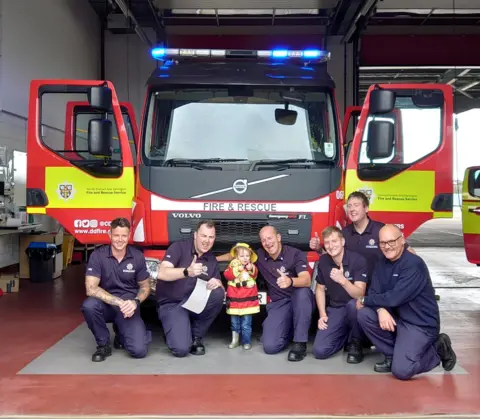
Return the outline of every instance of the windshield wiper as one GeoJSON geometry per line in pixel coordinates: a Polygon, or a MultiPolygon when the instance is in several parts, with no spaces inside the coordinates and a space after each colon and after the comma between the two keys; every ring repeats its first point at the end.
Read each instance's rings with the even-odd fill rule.
{"type": "Polygon", "coordinates": [[[169,159],[164,162],[164,166],[184,167],[188,167],[193,168],[199,170],[222,170],[222,166],[213,166],[205,165],[201,160],[179,159],[169,159]]]}
{"type": "MultiPolygon", "coordinates": [[[[239,159],[241,158],[235,159],[234,159],[214,158],[207,158],[203,159],[188,159],[183,161],[186,161],[191,162],[210,163],[228,162],[245,161],[249,161],[246,159],[239,159]]],[[[183,160],[181,159],[173,159],[176,160],[183,160]]]]}
{"type": "Polygon", "coordinates": [[[257,165],[267,166],[284,166],[288,167],[291,165],[298,163],[304,163],[308,164],[311,163],[315,165],[321,164],[330,166],[335,164],[333,162],[325,160],[315,160],[309,159],[299,158],[297,159],[281,159],[275,160],[269,159],[261,160],[254,162],[250,170],[254,170],[257,165]]]}

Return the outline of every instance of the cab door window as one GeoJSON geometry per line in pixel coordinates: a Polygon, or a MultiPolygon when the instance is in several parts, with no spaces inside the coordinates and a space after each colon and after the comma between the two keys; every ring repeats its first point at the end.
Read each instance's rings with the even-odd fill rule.
{"type": "Polygon", "coordinates": [[[469,194],[474,197],[479,198],[480,198],[480,169],[475,169],[477,170],[472,170],[470,174],[470,178],[468,184],[469,194]]]}
{"type": "MultiPolygon", "coordinates": [[[[99,159],[99,157],[91,155],[88,151],[88,124],[91,119],[96,117],[95,113],[84,111],[75,112],[74,123],[74,129],[73,138],[74,150],[82,159],[99,159]]],[[[128,113],[122,108],[122,113],[126,129],[131,152],[134,163],[136,160],[136,145],[131,122],[128,113]]],[[[114,117],[112,113],[108,113],[108,119],[113,122],[112,137],[113,135],[113,150],[112,159],[117,160],[121,160],[121,152],[118,133],[114,121],[114,117]]]]}
{"type": "Polygon", "coordinates": [[[112,133],[117,139],[114,143],[116,150],[109,158],[93,156],[88,153],[88,124],[91,119],[102,119],[103,115],[91,111],[84,115],[79,126],[81,135],[77,146],[75,136],[75,121],[72,122],[72,116],[69,110],[72,103],[88,103],[88,97],[89,87],[83,86],[74,86],[67,88],[61,85],[45,86],[39,92],[39,113],[40,117],[39,132],[40,141],[46,148],[69,162],[73,165],[93,176],[114,178],[122,176],[123,170],[123,164],[121,156],[121,148],[118,140],[118,127],[114,116],[109,114],[109,118],[112,122],[112,133]],[[73,147],[66,146],[68,136],[73,136],[73,147]]]}
{"type": "Polygon", "coordinates": [[[369,180],[384,180],[406,169],[435,152],[439,147],[442,141],[442,124],[443,120],[442,111],[442,100],[437,97],[431,104],[427,103],[417,104],[413,97],[403,92],[398,92],[396,98],[395,107],[392,113],[380,116],[375,116],[375,120],[384,120],[394,124],[394,147],[391,155],[386,158],[369,160],[366,150],[369,124],[373,118],[369,116],[363,133],[358,160],[358,174],[360,179],[369,180]]]}

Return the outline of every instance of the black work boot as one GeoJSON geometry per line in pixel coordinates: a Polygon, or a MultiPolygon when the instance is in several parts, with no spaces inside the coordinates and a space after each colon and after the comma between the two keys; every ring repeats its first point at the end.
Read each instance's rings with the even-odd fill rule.
{"type": "Polygon", "coordinates": [[[292,347],[288,355],[288,360],[294,362],[302,361],[305,358],[306,354],[306,343],[304,343],[294,342],[292,347]]]}
{"type": "Polygon", "coordinates": [[[385,357],[385,359],[384,361],[380,363],[376,363],[374,367],[374,371],[376,372],[383,373],[387,373],[391,372],[392,362],[392,358],[390,357],[385,357]]]}
{"type": "Polygon", "coordinates": [[[105,360],[109,355],[110,357],[112,353],[111,348],[109,344],[108,344],[104,346],[97,346],[97,350],[96,351],[92,356],[92,361],[95,362],[101,362],[105,360]]]}
{"type": "Polygon", "coordinates": [[[435,346],[437,353],[441,359],[442,365],[445,371],[451,371],[455,367],[456,363],[456,355],[452,347],[451,340],[447,334],[441,333],[438,337],[435,343],[435,346]]]}
{"type": "Polygon", "coordinates": [[[119,336],[117,335],[116,334],[113,343],[113,345],[115,349],[124,349],[124,347],[120,340],[119,336]]]}
{"type": "Polygon", "coordinates": [[[124,347],[120,340],[118,328],[114,322],[113,324],[113,330],[115,334],[113,345],[115,349],[124,349],[124,347]]]}
{"type": "Polygon", "coordinates": [[[362,347],[361,343],[357,340],[352,340],[348,348],[347,363],[356,364],[361,363],[363,360],[364,356],[362,347]]]}
{"type": "Polygon", "coordinates": [[[203,343],[201,338],[194,338],[193,343],[191,348],[190,353],[194,355],[204,355],[205,353],[205,347],[203,343]]]}

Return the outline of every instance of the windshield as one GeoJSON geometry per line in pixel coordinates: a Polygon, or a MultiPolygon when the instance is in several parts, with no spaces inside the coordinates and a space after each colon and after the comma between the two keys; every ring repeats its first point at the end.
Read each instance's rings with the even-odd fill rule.
{"type": "Polygon", "coordinates": [[[328,163],[336,162],[338,154],[337,129],[331,95],[323,91],[296,90],[292,94],[288,88],[249,88],[248,94],[241,88],[233,92],[226,88],[160,90],[150,95],[144,138],[144,159],[146,164],[162,166],[173,160],[229,160],[239,164],[270,160],[303,159],[328,163]],[[288,99],[288,111],[295,111],[295,115],[285,115],[285,106],[288,99]]]}

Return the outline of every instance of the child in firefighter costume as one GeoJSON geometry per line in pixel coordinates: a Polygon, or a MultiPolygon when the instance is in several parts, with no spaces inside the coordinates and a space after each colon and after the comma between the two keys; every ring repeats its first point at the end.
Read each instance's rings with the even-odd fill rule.
{"type": "Polygon", "coordinates": [[[256,254],[247,243],[238,243],[229,251],[233,258],[228,267],[223,274],[228,281],[226,297],[226,307],[227,312],[231,317],[232,341],[229,345],[230,350],[237,347],[242,343],[244,349],[251,349],[252,321],[252,315],[259,312],[260,310],[256,280],[258,274],[258,270],[254,263],[258,260],[256,254]]]}

